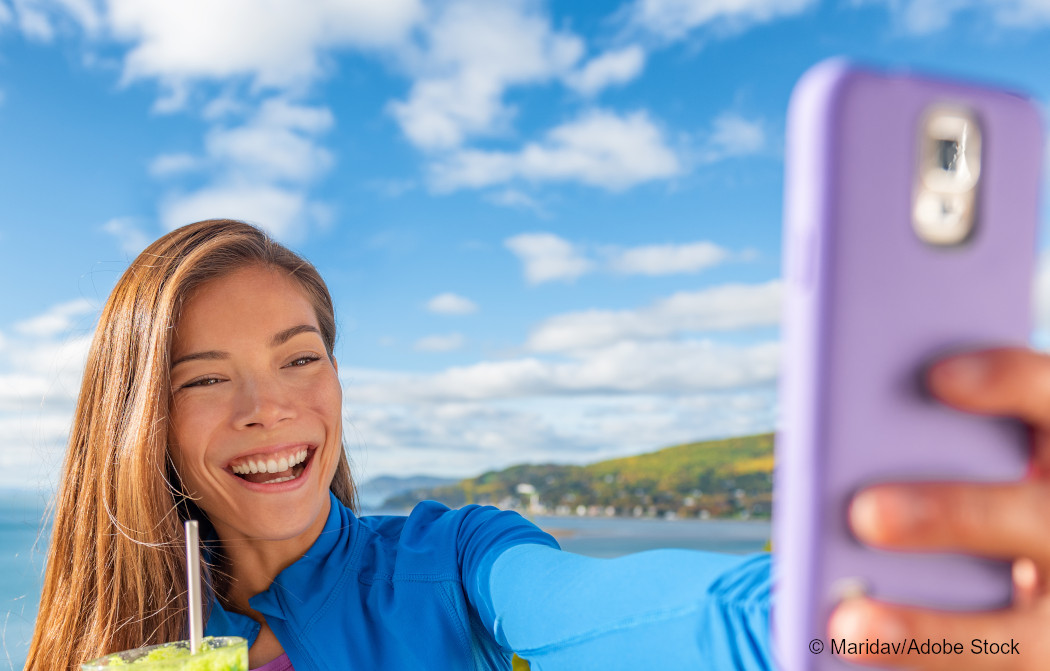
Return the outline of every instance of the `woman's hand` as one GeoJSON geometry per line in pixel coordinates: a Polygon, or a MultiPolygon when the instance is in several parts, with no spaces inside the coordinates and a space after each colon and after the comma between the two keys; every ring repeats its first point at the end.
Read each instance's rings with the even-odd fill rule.
{"type": "Polygon", "coordinates": [[[855,535],[868,544],[889,549],[952,551],[1013,560],[1015,595],[1013,604],[1004,610],[964,613],[904,607],[862,598],[843,603],[833,612],[829,625],[829,637],[851,641],[908,639],[962,642],[963,654],[846,656],[850,661],[874,665],[923,669],[1046,669],[1050,659],[1050,357],[1022,348],[987,350],[943,360],[930,369],[928,384],[935,397],[956,408],[981,414],[1010,416],[1022,419],[1031,426],[1032,451],[1030,475],[1020,482],[993,485],[950,483],[910,485],[880,485],[861,492],[851,504],[850,519],[855,535]],[[974,654],[971,650],[972,639],[1005,645],[1008,654],[974,654]]]}

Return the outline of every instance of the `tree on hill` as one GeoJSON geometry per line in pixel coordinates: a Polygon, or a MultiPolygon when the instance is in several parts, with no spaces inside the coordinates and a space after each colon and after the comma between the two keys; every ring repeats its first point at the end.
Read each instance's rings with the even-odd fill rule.
{"type": "Polygon", "coordinates": [[[771,512],[774,435],[770,433],[751,436],[671,446],[651,453],[603,461],[588,465],[520,464],[441,487],[415,489],[387,500],[384,507],[407,509],[422,500],[437,500],[453,508],[474,503],[524,510],[535,513],[641,516],[668,516],[708,518],[731,517],[768,518],[771,512]],[[520,485],[527,485],[530,494],[524,495],[518,490],[520,485]]]}

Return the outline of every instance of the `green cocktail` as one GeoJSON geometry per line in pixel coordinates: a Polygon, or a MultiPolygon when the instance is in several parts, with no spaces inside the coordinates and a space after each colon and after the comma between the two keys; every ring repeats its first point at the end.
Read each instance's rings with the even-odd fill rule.
{"type": "Polygon", "coordinates": [[[139,667],[138,671],[248,671],[248,648],[246,638],[232,637],[203,637],[196,655],[190,655],[190,641],[180,641],[144,647],[111,654],[91,661],[81,665],[82,671],[101,671],[113,667],[131,665],[139,667]]]}

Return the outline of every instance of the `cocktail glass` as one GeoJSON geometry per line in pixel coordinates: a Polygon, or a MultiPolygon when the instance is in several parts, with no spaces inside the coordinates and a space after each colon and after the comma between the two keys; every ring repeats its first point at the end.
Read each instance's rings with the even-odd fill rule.
{"type": "Polygon", "coordinates": [[[191,655],[190,641],[180,641],[143,647],[111,654],[88,662],[81,665],[82,671],[102,671],[113,667],[133,665],[139,668],[135,671],[248,671],[248,648],[246,638],[227,636],[225,637],[206,637],[202,639],[200,648],[196,654],[191,655]]]}

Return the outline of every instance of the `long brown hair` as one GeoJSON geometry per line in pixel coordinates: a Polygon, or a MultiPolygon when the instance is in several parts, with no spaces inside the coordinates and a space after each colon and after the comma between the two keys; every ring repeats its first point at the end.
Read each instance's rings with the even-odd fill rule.
{"type": "MultiPolygon", "coordinates": [[[[313,306],[329,358],[333,359],[336,331],[333,303],[327,288],[314,266],[252,225],[232,220],[207,220],[178,228],[157,240],[138,255],[119,280],[103,308],[88,355],[54,508],[54,519],[39,610],[25,670],[77,669],[82,662],[114,651],[188,638],[183,519],[200,519],[202,539],[212,530],[206,516],[185,494],[167,449],[170,390],[169,371],[173,328],[189,295],[203,284],[249,265],[260,265],[284,272],[298,283],[313,306]]],[[[344,445],[330,489],[344,505],[356,510],[356,494],[344,445]]],[[[211,564],[202,559],[201,572],[218,596],[224,594],[228,572],[220,551],[211,564]]]]}

